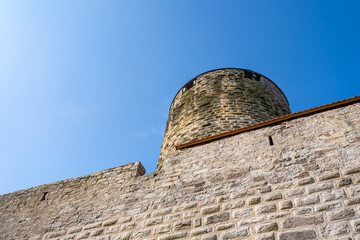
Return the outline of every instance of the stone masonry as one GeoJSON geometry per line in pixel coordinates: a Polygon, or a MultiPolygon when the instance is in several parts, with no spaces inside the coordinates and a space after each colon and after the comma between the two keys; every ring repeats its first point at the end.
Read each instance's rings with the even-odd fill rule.
{"type": "Polygon", "coordinates": [[[258,73],[248,70],[236,68],[228,68],[214,70],[201,74],[188,82],[176,95],[171,105],[163,142],[157,168],[158,172],[162,170],[164,156],[176,150],[175,146],[181,144],[251,125],[291,113],[288,101],[285,95],[276,84],[266,77],[258,73]]]}
{"type": "Polygon", "coordinates": [[[162,171],[144,175],[144,170],[139,162],[133,163],[81,177],[44,185],[0,196],[0,240],[22,239],[43,240],[47,239],[70,240],[74,239],[111,240],[145,239],[158,240],[192,239],[203,240],[251,239],[255,240],[344,239],[360,239],[360,102],[355,102],[348,105],[335,108],[246,132],[208,143],[172,152],[164,157],[162,171]],[[272,136],[273,144],[269,145],[269,136],[272,136]]]}

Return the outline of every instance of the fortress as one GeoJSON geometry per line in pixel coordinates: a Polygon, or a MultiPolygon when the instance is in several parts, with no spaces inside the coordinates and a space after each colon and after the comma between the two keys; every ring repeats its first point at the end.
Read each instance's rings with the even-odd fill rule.
{"type": "Polygon", "coordinates": [[[258,73],[246,69],[229,68],[210,71],[197,76],[182,87],[171,104],[167,125],[156,172],[147,174],[139,161],[77,178],[69,179],[7,194],[0,196],[0,240],[24,239],[39,240],[78,240],[82,239],[103,240],[127,240],[131,239],[162,240],[188,239],[197,240],[221,240],[234,239],[269,240],[328,239],[356,240],[360,238],[360,96],[295,113],[291,113],[286,96],[270,79],[258,73]]]}

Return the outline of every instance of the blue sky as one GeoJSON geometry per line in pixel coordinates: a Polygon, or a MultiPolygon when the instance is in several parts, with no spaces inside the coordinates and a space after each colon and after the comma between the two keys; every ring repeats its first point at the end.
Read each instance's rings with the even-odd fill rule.
{"type": "Polygon", "coordinates": [[[278,1],[208,0],[141,0],[76,0],[5,0],[0,3],[0,194],[83,175],[132,162],[141,161],[148,173],[155,171],[167,118],[169,106],[175,94],[185,83],[198,74],[213,69],[227,67],[247,68],[263,74],[272,79],[288,97],[293,112],[299,111],[352,97],[360,94],[359,72],[360,32],[359,1],[291,0],[278,1]]]}

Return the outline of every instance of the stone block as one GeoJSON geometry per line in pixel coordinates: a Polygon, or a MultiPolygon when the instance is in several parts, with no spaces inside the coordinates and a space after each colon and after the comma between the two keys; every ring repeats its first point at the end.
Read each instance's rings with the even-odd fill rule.
{"type": "Polygon", "coordinates": [[[204,215],[213,214],[211,213],[219,212],[220,210],[220,206],[218,205],[214,206],[211,206],[202,208],[201,210],[201,214],[204,215]]]}
{"type": "Polygon", "coordinates": [[[165,233],[170,232],[171,229],[170,224],[167,224],[167,225],[156,227],[154,229],[153,234],[156,235],[165,233]]]}
{"type": "Polygon", "coordinates": [[[320,202],[320,199],[318,195],[314,195],[312,196],[308,196],[300,198],[295,199],[295,203],[297,207],[304,206],[312,205],[320,202]]]}
{"type": "Polygon", "coordinates": [[[253,215],[253,210],[251,208],[247,208],[247,209],[238,210],[234,210],[232,215],[233,215],[234,220],[235,219],[242,219],[250,217],[254,216],[253,215]]]}
{"type": "Polygon", "coordinates": [[[355,211],[353,209],[349,208],[344,208],[346,209],[341,209],[330,212],[327,213],[328,219],[332,221],[338,220],[341,219],[350,219],[354,217],[355,215],[355,211]]]}
{"type": "Polygon", "coordinates": [[[230,214],[229,212],[225,212],[223,213],[217,214],[209,216],[205,218],[205,224],[208,225],[216,223],[224,222],[230,220],[230,214]]]}
{"type": "Polygon", "coordinates": [[[282,222],[282,227],[285,229],[289,228],[293,228],[311,225],[317,225],[325,221],[321,215],[318,216],[302,217],[295,217],[287,219],[282,222]]]}
{"type": "Polygon", "coordinates": [[[275,193],[271,194],[265,195],[263,197],[264,201],[273,201],[277,200],[282,199],[283,195],[282,197],[282,193],[275,193]]]}
{"type": "Polygon", "coordinates": [[[263,235],[257,236],[256,235],[255,240],[275,240],[275,234],[273,233],[268,233],[263,235]]]}
{"type": "Polygon", "coordinates": [[[248,230],[245,228],[241,229],[237,229],[223,232],[220,234],[220,239],[223,240],[233,239],[237,239],[245,237],[249,236],[248,235],[248,230]]]}
{"type": "Polygon", "coordinates": [[[342,235],[346,234],[350,232],[349,228],[346,223],[342,222],[339,223],[327,224],[324,226],[320,227],[320,231],[322,236],[326,238],[331,237],[342,235]]]}
{"type": "Polygon", "coordinates": [[[269,223],[258,225],[255,226],[256,232],[259,233],[264,233],[278,230],[278,224],[275,222],[271,223],[269,223]]]}
{"type": "Polygon", "coordinates": [[[256,207],[255,210],[256,214],[265,214],[269,213],[274,212],[278,209],[277,208],[275,204],[269,204],[267,205],[261,205],[256,207]]]}
{"type": "Polygon", "coordinates": [[[287,200],[279,202],[279,208],[280,210],[284,210],[293,208],[293,202],[290,200],[287,200]]]}
{"type": "Polygon", "coordinates": [[[311,177],[302,179],[298,182],[298,186],[301,186],[311,184],[315,182],[314,178],[311,177]]]}
{"type": "Polygon", "coordinates": [[[215,229],[217,231],[221,231],[233,228],[235,227],[235,224],[233,223],[224,223],[226,224],[221,224],[216,226],[215,229]]]}
{"type": "Polygon", "coordinates": [[[317,237],[315,231],[312,229],[301,229],[297,230],[284,232],[282,232],[278,234],[279,238],[279,240],[305,240],[316,239],[317,237]]]}
{"type": "Polygon", "coordinates": [[[174,223],[173,227],[173,231],[177,231],[186,229],[190,229],[191,227],[191,220],[184,220],[176,223],[174,223]]]}
{"type": "Polygon", "coordinates": [[[248,199],[248,205],[253,205],[261,203],[261,197],[255,197],[248,199]]]}
{"type": "Polygon", "coordinates": [[[226,210],[240,208],[244,206],[245,206],[245,201],[243,200],[240,200],[231,202],[227,203],[224,203],[222,206],[224,211],[226,210]]]}

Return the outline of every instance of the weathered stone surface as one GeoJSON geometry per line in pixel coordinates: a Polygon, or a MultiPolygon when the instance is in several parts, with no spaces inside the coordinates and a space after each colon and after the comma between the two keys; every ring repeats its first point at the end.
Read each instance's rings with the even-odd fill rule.
{"type": "Polygon", "coordinates": [[[243,200],[237,200],[239,201],[235,201],[223,204],[223,210],[226,210],[239,208],[243,207],[245,205],[245,201],[243,200]]]}
{"type": "Polygon", "coordinates": [[[278,209],[277,208],[275,204],[269,204],[265,205],[257,206],[255,209],[256,214],[264,214],[272,212],[274,212],[278,209]]]}
{"type": "Polygon", "coordinates": [[[265,195],[263,197],[264,201],[273,201],[277,200],[282,199],[282,193],[275,193],[271,194],[265,195]]]}
{"type": "Polygon", "coordinates": [[[360,239],[359,221],[360,209],[360,173],[356,169],[359,163],[360,135],[360,104],[352,104],[347,106],[283,122],[283,123],[251,131],[194,147],[177,151],[165,157],[162,171],[141,176],[142,170],[140,163],[133,163],[86,176],[44,185],[0,196],[0,239],[13,240],[27,239],[36,240],[76,240],[80,239],[103,240],[120,240],[139,239],[154,240],[187,239],[195,240],[218,239],[319,239],[339,240],[349,238],[360,239]],[[339,172],[340,176],[327,177],[323,178],[323,174],[328,172],[339,172]],[[270,146],[268,140],[269,135],[273,136],[274,145],[270,146]],[[272,223],[277,223],[277,230],[272,230],[272,223]],[[38,200],[47,191],[45,200],[38,200]]]}
{"type": "Polygon", "coordinates": [[[280,233],[279,234],[279,240],[301,240],[316,239],[316,234],[314,230],[312,229],[307,229],[305,230],[301,230],[291,231],[280,233]]]}
{"type": "Polygon", "coordinates": [[[190,81],[188,86],[181,89],[176,95],[171,105],[157,170],[162,170],[163,162],[165,156],[174,151],[176,145],[203,138],[228,131],[247,126],[284,115],[290,113],[289,105],[285,96],[279,88],[270,80],[264,76],[256,73],[259,78],[258,80],[251,79],[246,75],[251,72],[241,69],[220,69],[202,74],[190,81]]]}
{"type": "Polygon", "coordinates": [[[233,228],[235,227],[235,224],[233,223],[229,223],[225,224],[217,225],[215,229],[217,231],[221,231],[233,228]]]}
{"type": "Polygon", "coordinates": [[[249,208],[248,209],[238,210],[233,211],[233,218],[236,219],[241,219],[248,218],[252,216],[253,216],[253,210],[249,208]]]}
{"type": "Polygon", "coordinates": [[[278,224],[275,222],[271,223],[269,223],[258,225],[256,227],[256,232],[258,233],[262,233],[274,231],[278,230],[278,224]]]}
{"type": "Polygon", "coordinates": [[[205,218],[205,224],[207,225],[217,223],[224,222],[230,220],[230,214],[229,212],[225,212],[223,213],[222,213],[210,216],[205,218]]]}
{"type": "Polygon", "coordinates": [[[284,210],[293,208],[293,204],[291,200],[285,200],[287,201],[283,201],[279,202],[279,208],[280,210],[284,210]]]}
{"type": "Polygon", "coordinates": [[[201,214],[204,215],[210,214],[213,213],[220,211],[220,206],[218,205],[216,206],[205,207],[201,209],[201,214]]]}
{"type": "Polygon", "coordinates": [[[174,231],[178,231],[180,230],[187,229],[191,228],[191,220],[184,220],[186,221],[182,221],[180,222],[174,223],[173,228],[174,231]]]}
{"type": "Polygon", "coordinates": [[[315,182],[314,178],[310,177],[308,178],[306,178],[299,181],[298,184],[300,186],[311,184],[315,182]]]}
{"type": "Polygon", "coordinates": [[[250,198],[248,201],[248,205],[253,205],[261,203],[261,197],[252,197],[254,198],[250,198]]]}
{"type": "Polygon", "coordinates": [[[314,195],[316,196],[309,196],[296,199],[295,198],[295,203],[297,207],[303,206],[312,205],[320,202],[320,199],[318,195],[314,195]]]}
{"type": "Polygon", "coordinates": [[[213,230],[213,228],[211,227],[203,227],[205,228],[200,228],[194,229],[190,231],[190,236],[196,236],[212,232],[213,230]]]}
{"type": "Polygon", "coordinates": [[[349,219],[355,216],[355,211],[353,209],[349,208],[344,208],[346,209],[341,209],[337,210],[327,213],[328,218],[333,221],[334,220],[345,219],[349,219]]]}
{"type": "Polygon", "coordinates": [[[220,238],[222,240],[233,239],[237,239],[239,238],[248,236],[248,230],[245,228],[241,229],[232,230],[221,233],[220,238]]]}
{"type": "Polygon", "coordinates": [[[317,225],[323,222],[324,220],[322,216],[313,216],[309,217],[295,217],[287,219],[284,221],[283,221],[282,225],[284,229],[289,228],[293,228],[310,225],[317,225]]]}
{"type": "Polygon", "coordinates": [[[332,223],[334,224],[329,224],[322,227],[320,229],[322,236],[326,238],[336,236],[343,235],[349,233],[350,231],[348,226],[347,223],[332,223]]]}

